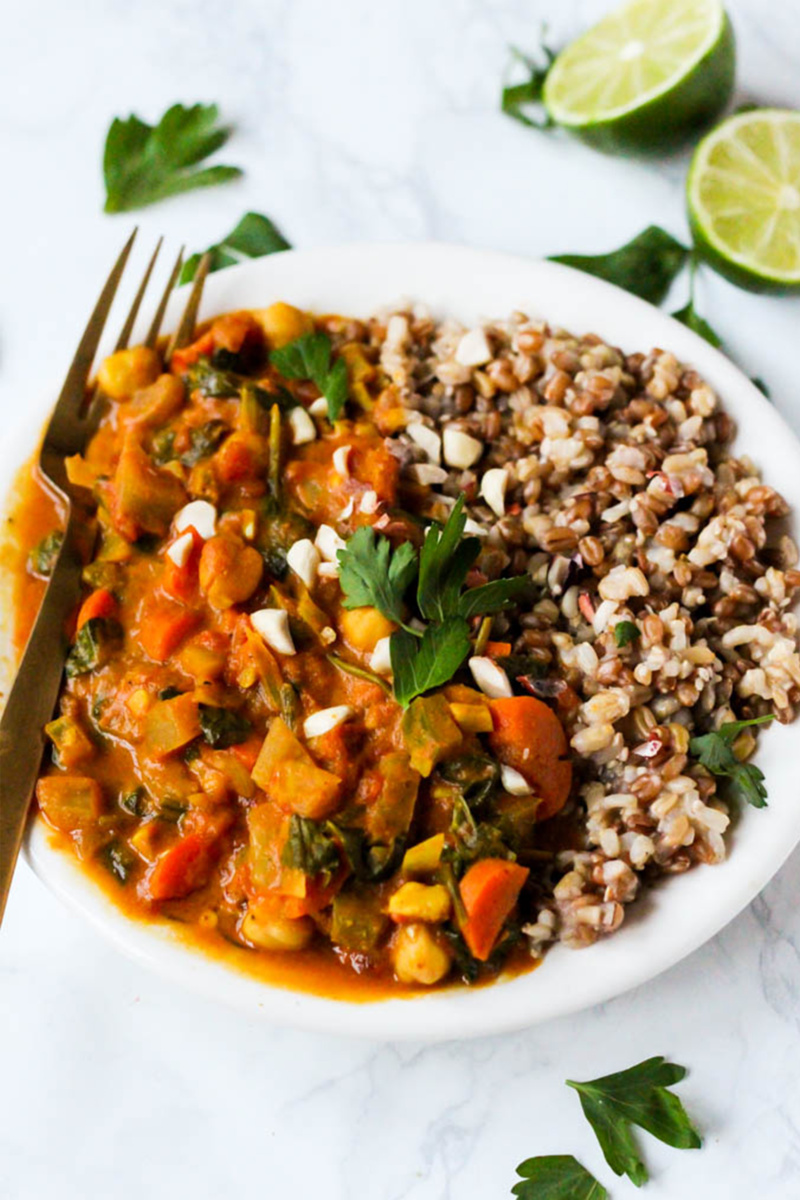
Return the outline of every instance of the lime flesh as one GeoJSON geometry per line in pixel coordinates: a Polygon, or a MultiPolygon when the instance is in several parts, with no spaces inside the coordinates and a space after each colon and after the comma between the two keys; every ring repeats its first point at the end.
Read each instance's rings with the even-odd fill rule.
{"type": "Polygon", "coordinates": [[[732,92],[735,69],[735,48],[732,27],[719,0],[632,0],[567,47],[556,59],[544,85],[544,102],[552,119],[602,149],[656,152],[668,148],[711,122],[722,111],[732,92]]]}
{"type": "Polygon", "coordinates": [[[694,155],[687,184],[687,195],[690,221],[698,250],[718,271],[740,285],[758,291],[800,290],[800,111],[765,109],[742,113],[722,123],[700,143],[694,155]]]}

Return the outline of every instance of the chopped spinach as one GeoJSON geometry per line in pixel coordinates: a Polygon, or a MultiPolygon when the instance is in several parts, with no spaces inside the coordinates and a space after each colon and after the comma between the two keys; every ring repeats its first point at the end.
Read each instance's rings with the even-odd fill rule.
{"type": "Polygon", "coordinates": [[[190,437],[190,448],[180,456],[180,460],[183,465],[191,467],[195,465],[202,459],[214,453],[231,431],[229,425],[224,421],[216,419],[210,421],[199,427],[192,430],[190,437]]]}
{"type": "Polygon", "coordinates": [[[478,808],[488,800],[497,789],[500,773],[499,765],[491,758],[479,755],[471,755],[447,760],[439,765],[438,773],[445,782],[456,785],[470,810],[478,808]]]}
{"type": "Polygon", "coordinates": [[[28,560],[28,571],[45,578],[50,577],[65,537],[61,530],[53,530],[48,534],[31,550],[28,560]]]}
{"type": "Polygon", "coordinates": [[[181,689],[171,685],[161,690],[158,694],[159,700],[163,701],[171,699],[183,694],[181,689]]]}
{"type": "Polygon", "coordinates": [[[138,787],[131,791],[120,795],[118,799],[119,806],[127,813],[133,816],[142,817],[147,812],[146,793],[144,788],[138,787]]]}
{"type": "Polygon", "coordinates": [[[70,678],[93,671],[104,665],[114,648],[119,645],[123,635],[121,627],[118,622],[110,618],[96,617],[87,621],[78,632],[65,664],[66,676],[70,678]]]}
{"type": "Polygon", "coordinates": [[[100,851],[100,860],[116,879],[119,883],[124,885],[128,880],[136,864],[136,856],[126,844],[115,838],[100,851]]]}
{"type": "Polygon", "coordinates": [[[233,710],[211,705],[199,704],[199,720],[204,739],[210,746],[221,749],[244,742],[252,730],[252,723],[241,714],[233,710]]]}
{"type": "Polygon", "coordinates": [[[188,368],[187,378],[190,389],[197,389],[209,398],[235,398],[240,396],[243,388],[248,387],[260,404],[268,411],[274,403],[285,408],[296,403],[284,389],[275,393],[256,385],[248,378],[233,371],[217,369],[211,363],[207,357],[202,357],[188,368]]]}
{"type": "Polygon", "coordinates": [[[291,818],[288,837],[283,849],[281,859],[282,865],[301,871],[310,878],[322,876],[326,884],[339,868],[341,863],[339,841],[335,833],[335,828],[311,819],[294,814],[291,818]]]}
{"type": "Polygon", "coordinates": [[[163,821],[175,824],[182,818],[188,810],[188,805],[174,797],[159,798],[157,816],[163,821]]]}
{"type": "Polygon", "coordinates": [[[166,427],[159,430],[153,435],[150,445],[150,455],[155,465],[163,465],[174,460],[176,456],[174,452],[175,431],[166,427]]]}

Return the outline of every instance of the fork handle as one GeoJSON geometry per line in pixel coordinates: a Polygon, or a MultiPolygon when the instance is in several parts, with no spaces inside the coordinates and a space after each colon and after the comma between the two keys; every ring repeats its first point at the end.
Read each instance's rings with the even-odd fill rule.
{"type": "Polygon", "coordinates": [[[62,545],[0,721],[0,922],[3,914],[25,827],[28,811],[43,757],[45,738],[42,728],[52,717],[58,696],[68,642],[66,624],[80,596],[81,564],[74,542],[75,516],[70,506],[62,545]]]}

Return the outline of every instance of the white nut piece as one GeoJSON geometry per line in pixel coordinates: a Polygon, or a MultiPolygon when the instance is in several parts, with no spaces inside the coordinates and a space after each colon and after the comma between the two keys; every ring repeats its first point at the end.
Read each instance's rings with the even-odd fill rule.
{"type": "Polygon", "coordinates": [[[379,499],[376,491],[370,489],[363,494],[359,505],[359,512],[370,515],[375,513],[379,506],[379,499]]]}
{"type": "Polygon", "coordinates": [[[505,498],[508,481],[507,471],[503,468],[492,468],[485,472],[481,481],[480,493],[497,517],[502,517],[505,513],[505,498]]]}
{"type": "Polygon", "coordinates": [[[330,563],[337,564],[337,555],[339,550],[345,549],[346,544],[333,527],[323,523],[318,529],[315,539],[315,546],[324,560],[330,563]]]}
{"type": "Polygon", "coordinates": [[[350,474],[349,467],[349,456],[352,449],[351,445],[348,444],[337,447],[333,454],[332,459],[335,470],[341,475],[348,478],[350,474]]]}
{"type": "Polygon", "coordinates": [[[310,540],[305,538],[297,541],[289,549],[286,557],[288,566],[302,581],[310,589],[314,584],[321,560],[320,552],[310,540]]]}
{"type": "Polygon", "coordinates": [[[533,789],[523,775],[518,771],[510,766],[503,764],[500,768],[501,783],[504,790],[511,795],[518,796],[523,796],[532,794],[533,789]]]}
{"type": "Polygon", "coordinates": [[[475,682],[482,692],[491,698],[510,698],[513,694],[512,688],[506,672],[501,668],[489,657],[476,656],[469,659],[468,666],[475,682]]]}
{"type": "Polygon", "coordinates": [[[319,566],[318,573],[319,577],[323,579],[336,579],[339,575],[339,568],[337,563],[323,561],[319,566]]]}
{"type": "Polygon", "coordinates": [[[296,406],[289,411],[288,418],[289,424],[292,431],[293,443],[299,445],[308,443],[316,439],[317,435],[316,427],[312,418],[303,406],[296,406]]]}
{"type": "Polygon", "coordinates": [[[474,535],[480,537],[488,536],[489,530],[481,525],[472,518],[467,518],[465,524],[464,529],[465,533],[474,535]]]}
{"type": "Polygon", "coordinates": [[[178,537],[165,551],[166,555],[177,567],[181,568],[185,566],[191,554],[194,542],[191,532],[187,530],[178,537]]]}
{"type": "Polygon", "coordinates": [[[321,396],[313,401],[309,406],[308,411],[313,417],[327,418],[328,414],[328,404],[326,396],[321,396]]]}
{"type": "Polygon", "coordinates": [[[443,453],[445,462],[450,466],[460,469],[467,469],[476,463],[483,453],[483,443],[462,430],[448,426],[443,431],[443,453]]]}
{"type": "Polygon", "coordinates": [[[217,512],[214,506],[205,500],[193,500],[177,512],[174,519],[174,527],[177,533],[182,533],[190,527],[194,528],[201,537],[207,540],[214,536],[216,530],[217,512]]]}
{"type": "Polygon", "coordinates": [[[442,446],[441,437],[432,429],[420,422],[420,420],[408,425],[406,430],[409,436],[426,454],[430,462],[438,464],[441,460],[441,450],[442,446]]]}
{"type": "Polygon", "coordinates": [[[455,353],[455,359],[461,366],[480,366],[490,361],[492,357],[492,351],[484,330],[480,328],[474,328],[463,335],[460,340],[455,353]]]}
{"type": "Polygon", "coordinates": [[[250,618],[253,627],[263,639],[268,646],[280,654],[288,656],[294,655],[296,651],[290,631],[288,613],[282,609],[262,609],[252,613],[250,618]]]}
{"type": "Polygon", "coordinates": [[[423,486],[435,486],[444,483],[448,476],[447,471],[440,466],[430,463],[414,463],[405,468],[405,475],[423,486]]]}
{"type": "Polygon", "coordinates": [[[392,669],[390,647],[390,637],[386,636],[377,640],[370,659],[370,669],[377,674],[382,675],[392,675],[392,669]]]}
{"type": "Polygon", "coordinates": [[[319,710],[305,719],[303,726],[304,735],[308,738],[319,737],[329,732],[353,717],[355,711],[348,705],[338,705],[319,710]]]}

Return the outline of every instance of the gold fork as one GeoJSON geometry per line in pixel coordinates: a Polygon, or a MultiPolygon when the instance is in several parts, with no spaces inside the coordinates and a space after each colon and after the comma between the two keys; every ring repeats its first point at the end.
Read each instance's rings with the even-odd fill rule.
{"type": "MultiPolygon", "coordinates": [[[[80,520],[66,472],[65,458],[82,452],[96,425],[103,401],[97,390],[86,392],[95,353],[136,236],[135,229],[119,256],[100,295],[70,367],[42,442],[38,469],[64,505],[65,523],[62,543],[0,722],[0,918],[1,922],[45,746],[43,728],[55,710],[68,644],[65,626],[79,599],[82,567],[76,536],[80,520]]],[[[191,341],[202,290],[210,263],[208,255],[200,263],[180,323],[169,344],[167,354],[191,341]]],[[[116,343],[115,350],[126,348],[163,241],[159,239],[116,343]]],[[[144,344],[155,349],[169,298],[177,280],[184,260],[181,249],[158,304],[144,344]]]]}

